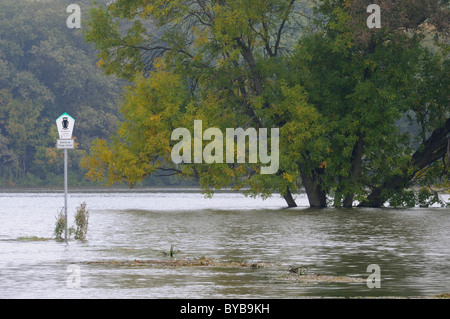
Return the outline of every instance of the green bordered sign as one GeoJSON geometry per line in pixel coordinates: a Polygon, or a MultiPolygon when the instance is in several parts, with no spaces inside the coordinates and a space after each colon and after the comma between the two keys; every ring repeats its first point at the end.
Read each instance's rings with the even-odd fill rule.
{"type": "Polygon", "coordinates": [[[66,139],[68,140],[72,138],[72,135],[75,121],[69,114],[65,113],[63,113],[56,121],[57,126],[59,135],[59,138],[62,140],[66,139]]]}

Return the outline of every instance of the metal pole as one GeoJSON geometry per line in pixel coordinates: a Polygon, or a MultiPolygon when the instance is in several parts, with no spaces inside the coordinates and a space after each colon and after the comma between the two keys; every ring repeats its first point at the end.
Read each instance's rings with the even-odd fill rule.
{"type": "Polygon", "coordinates": [[[67,149],[64,149],[64,183],[65,201],[65,221],[66,219],[65,228],[65,240],[67,243],[67,226],[68,222],[67,209],[67,199],[68,193],[67,170],[68,172],[67,165],[67,149]]]}

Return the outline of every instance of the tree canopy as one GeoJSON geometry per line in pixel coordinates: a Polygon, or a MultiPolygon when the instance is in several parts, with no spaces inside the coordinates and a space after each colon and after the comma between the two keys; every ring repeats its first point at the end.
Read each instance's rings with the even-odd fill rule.
{"type": "Polygon", "coordinates": [[[305,188],[311,207],[324,207],[328,205],[351,207],[356,204],[379,207],[389,200],[396,205],[428,205],[436,200],[433,185],[438,181],[448,181],[447,135],[449,131],[448,76],[448,18],[448,5],[441,1],[398,1],[380,1],[382,24],[381,29],[369,29],[366,24],[368,1],[357,0],[351,1],[214,1],[118,0],[106,6],[97,6],[91,10],[86,37],[99,50],[100,66],[109,74],[115,74],[132,82],[123,99],[121,110],[124,117],[111,141],[99,139],[94,142],[89,155],[82,160],[89,177],[98,180],[106,179],[111,183],[125,180],[132,186],[150,175],[177,175],[198,180],[207,194],[224,187],[244,189],[247,194],[264,197],[280,192],[290,207],[296,205],[293,195],[301,186],[305,188]],[[270,175],[258,174],[259,165],[251,163],[174,164],[169,157],[172,146],[171,132],[178,127],[192,128],[194,120],[202,120],[204,127],[227,128],[280,128],[280,163],[278,173],[270,175]],[[417,195],[409,191],[415,185],[422,187],[417,195]]]}

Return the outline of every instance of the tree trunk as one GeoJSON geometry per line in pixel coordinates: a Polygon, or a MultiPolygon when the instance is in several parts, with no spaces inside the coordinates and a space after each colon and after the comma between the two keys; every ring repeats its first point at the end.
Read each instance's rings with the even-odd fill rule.
{"type": "Polygon", "coordinates": [[[257,70],[256,66],[256,62],[254,58],[253,54],[250,48],[239,38],[234,38],[241,49],[241,54],[244,59],[247,63],[251,72],[253,79],[254,89],[256,93],[258,96],[262,95],[263,91],[263,82],[261,76],[257,70]]]}
{"type": "MultiPolygon", "coordinates": [[[[358,139],[352,152],[352,159],[350,177],[350,183],[355,185],[360,174],[362,169],[361,165],[362,163],[363,149],[364,140],[359,134],[358,139]]],[[[343,207],[352,207],[354,195],[354,191],[352,191],[347,193],[344,199],[343,203],[343,207]]]]}
{"type": "Polygon", "coordinates": [[[391,176],[379,187],[375,187],[365,200],[358,205],[360,207],[381,207],[386,202],[387,198],[382,194],[382,190],[386,190],[395,191],[407,187],[416,174],[417,172],[446,155],[448,144],[448,138],[447,136],[450,132],[450,117],[445,122],[445,126],[434,130],[429,138],[419,146],[418,150],[412,155],[410,163],[402,172],[402,174],[391,176]],[[415,169],[408,170],[412,167],[415,169]]]}
{"type": "Polygon", "coordinates": [[[447,154],[449,164],[450,162],[450,133],[448,134],[447,135],[448,139],[447,146],[447,154]]]}
{"type": "Polygon", "coordinates": [[[297,207],[297,205],[290,191],[289,187],[286,187],[286,194],[284,195],[284,199],[285,199],[287,203],[289,208],[293,207],[297,207]]]}
{"type": "Polygon", "coordinates": [[[371,190],[371,192],[364,201],[359,204],[358,207],[373,207],[377,208],[382,207],[385,201],[382,197],[382,192],[381,188],[377,187],[371,190]]]}
{"type": "Polygon", "coordinates": [[[311,175],[307,174],[302,170],[300,168],[300,175],[309,201],[310,207],[326,207],[326,191],[322,190],[319,178],[319,175],[322,173],[320,169],[316,169],[311,171],[311,175]]]}

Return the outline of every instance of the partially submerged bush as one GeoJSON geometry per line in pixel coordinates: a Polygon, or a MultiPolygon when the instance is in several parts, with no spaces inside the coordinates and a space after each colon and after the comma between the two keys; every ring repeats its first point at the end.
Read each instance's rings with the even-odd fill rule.
{"type": "MultiPolygon", "coordinates": [[[[86,240],[86,238],[88,227],[89,213],[86,209],[86,203],[84,202],[77,207],[75,215],[75,226],[68,228],[68,239],[73,233],[75,239],[80,240],[86,240]]],[[[66,227],[67,221],[64,212],[64,208],[61,208],[56,217],[56,223],[54,231],[55,238],[60,241],[64,240],[64,234],[66,227]]]]}
{"type": "Polygon", "coordinates": [[[65,230],[67,221],[64,212],[64,208],[61,208],[56,217],[56,222],[54,232],[56,239],[57,240],[61,241],[65,239],[63,237],[65,230]]]}
{"type": "Polygon", "coordinates": [[[81,240],[85,240],[86,238],[88,227],[89,213],[86,209],[86,203],[84,202],[80,204],[80,205],[77,209],[75,216],[75,223],[76,227],[74,232],[75,236],[75,239],[81,240]]]}
{"type": "Polygon", "coordinates": [[[426,187],[423,187],[418,190],[408,190],[398,191],[395,193],[393,193],[389,199],[390,206],[397,207],[430,207],[436,204],[442,207],[450,207],[450,202],[446,203],[444,199],[440,197],[437,191],[432,190],[426,187]]]}

